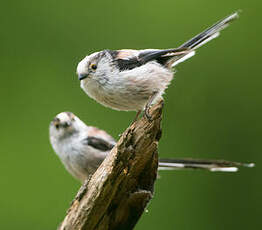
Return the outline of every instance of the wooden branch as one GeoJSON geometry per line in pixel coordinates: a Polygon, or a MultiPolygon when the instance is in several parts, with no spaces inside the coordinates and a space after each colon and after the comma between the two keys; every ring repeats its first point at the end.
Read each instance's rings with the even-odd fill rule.
{"type": "Polygon", "coordinates": [[[161,136],[161,129],[160,125],[162,117],[162,111],[163,103],[162,101],[152,107],[150,113],[152,117],[152,122],[148,121],[148,119],[144,117],[133,124],[123,133],[117,144],[98,169],[82,186],[68,211],[66,216],[58,230],[102,230],[111,229],[109,230],[133,229],[153,195],[154,182],[156,178],[158,165],[158,154],[157,152],[158,142],[161,136]]]}

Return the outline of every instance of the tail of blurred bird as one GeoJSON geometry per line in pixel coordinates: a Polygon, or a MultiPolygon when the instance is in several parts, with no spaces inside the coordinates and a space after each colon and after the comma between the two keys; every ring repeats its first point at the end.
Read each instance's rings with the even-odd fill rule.
{"type": "Polygon", "coordinates": [[[213,160],[193,159],[189,159],[191,158],[185,159],[171,159],[165,158],[167,159],[160,159],[159,161],[159,165],[158,169],[161,170],[174,170],[195,169],[202,169],[214,172],[220,171],[223,172],[234,172],[238,171],[239,167],[253,167],[256,165],[253,163],[244,163],[234,162],[222,160],[213,160]]]}
{"type": "Polygon", "coordinates": [[[177,48],[187,48],[193,51],[186,54],[175,57],[172,61],[172,67],[173,67],[182,62],[188,59],[193,56],[194,56],[195,52],[195,50],[220,35],[220,31],[224,29],[232,22],[239,17],[239,11],[234,13],[219,21],[199,34],[194,37],[183,44],[179,47],[177,48]]]}

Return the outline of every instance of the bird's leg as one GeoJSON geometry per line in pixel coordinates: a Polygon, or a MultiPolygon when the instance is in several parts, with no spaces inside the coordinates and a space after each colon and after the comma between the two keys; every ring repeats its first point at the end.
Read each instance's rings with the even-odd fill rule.
{"type": "Polygon", "coordinates": [[[142,111],[143,110],[138,110],[135,117],[133,122],[137,121],[138,118],[142,111]]]}
{"type": "Polygon", "coordinates": [[[149,112],[150,107],[152,103],[158,94],[158,91],[155,91],[149,98],[149,99],[145,107],[144,112],[145,115],[149,122],[150,121],[151,123],[152,119],[152,118],[149,112]]]}
{"type": "Polygon", "coordinates": [[[130,126],[134,124],[138,119],[139,115],[141,114],[142,110],[138,110],[134,119],[130,125],[130,126]]]}

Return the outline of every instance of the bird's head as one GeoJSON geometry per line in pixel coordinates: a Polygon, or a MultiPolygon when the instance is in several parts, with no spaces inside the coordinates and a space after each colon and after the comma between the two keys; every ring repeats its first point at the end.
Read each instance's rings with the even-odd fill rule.
{"type": "Polygon", "coordinates": [[[85,128],[86,126],[79,118],[72,113],[70,112],[62,112],[55,116],[55,118],[51,121],[49,129],[51,137],[59,139],[60,138],[64,138],[69,137],[77,133],[82,129],[80,128],[85,128]]]}
{"type": "Polygon", "coordinates": [[[81,84],[86,81],[93,80],[97,81],[101,84],[105,83],[109,75],[109,74],[113,72],[115,67],[113,63],[113,53],[111,53],[115,51],[103,50],[105,51],[96,52],[86,57],[80,61],[77,67],[77,72],[78,78],[81,82],[81,84]]]}

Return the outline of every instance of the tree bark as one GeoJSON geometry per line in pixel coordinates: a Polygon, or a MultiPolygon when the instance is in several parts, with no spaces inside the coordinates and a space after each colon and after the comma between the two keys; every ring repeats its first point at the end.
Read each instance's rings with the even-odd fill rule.
{"type": "Polygon", "coordinates": [[[153,195],[154,185],[157,176],[158,160],[158,142],[161,136],[161,124],[163,103],[162,101],[151,108],[150,113],[153,121],[149,121],[145,116],[128,127],[110,153],[97,170],[82,186],[68,211],[66,216],[59,228],[59,230],[119,230],[124,229],[126,230],[133,229],[153,195]]]}

